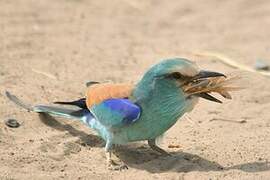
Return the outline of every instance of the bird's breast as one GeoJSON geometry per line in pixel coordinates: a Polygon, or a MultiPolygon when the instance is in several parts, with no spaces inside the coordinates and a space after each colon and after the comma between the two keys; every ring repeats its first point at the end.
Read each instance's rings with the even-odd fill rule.
{"type": "Polygon", "coordinates": [[[198,99],[196,98],[187,99],[178,92],[177,94],[172,93],[168,95],[165,95],[150,99],[144,102],[141,102],[140,104],[142,111],[140,119],[135,123],[126,129],[127,137],[129,141],[134,141],[143,140],[154,139],[164,133],[177,122],[177,121],[184,113],[192,110],[198,99]]]}

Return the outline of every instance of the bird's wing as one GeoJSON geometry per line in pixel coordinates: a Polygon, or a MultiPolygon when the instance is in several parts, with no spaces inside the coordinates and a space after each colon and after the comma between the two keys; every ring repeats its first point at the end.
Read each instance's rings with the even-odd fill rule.
{"type": "Polygon", "coordinates": [[[128,99],[121,98],[117,98],[115,99],[109,99],[102,102],[100,104],[94,105],[90,108],[90,110],[97,120],[103,125],[108,128],[117,128],[132,124],[138,120],[140,116],[141,112],[141,108],[130,100],[128,99]]]}
{"type": "Polygon", "coordinates": [[[77,106],[83,109],[91,112],[100,123],[106,127],[118,127],[130,124],[138,120],[140,113],[140,107],[131,101],[127,99],[130,95],[133,89],[133,85],[127,84],[108,84],[110,83],[103,84],[99,84],[95,83],[90,85],[86,94],[86,98],[82,98],[78,100],[74,101],[66,102],[54,102],[57,104],[72,105],[77,106]]]}
{"type": "Polygon", "coordinates": [[[86,104],[88,108],[94,115],[99,122],[108,128],[113,128],[120,127],[124,125],[128,125],[133,123],[138,120],[141,112],[140,107],[134,103],[130,100],[128,98],[131,94],[134,86],[130,84],[120,84],[105,83],[101,84],[94,84],[89,87],[86,94],[86,104]]]}
{"type": "Polygon", "coordinates": [[[86,104],[89,109],[94,105],[96,105],[108,99],[127,98],[129,97],[134,87],[132,84],[118,84],[108,83],[105,83],[101,84],[94,84],[88,87],[86,94],[86,104]]]}

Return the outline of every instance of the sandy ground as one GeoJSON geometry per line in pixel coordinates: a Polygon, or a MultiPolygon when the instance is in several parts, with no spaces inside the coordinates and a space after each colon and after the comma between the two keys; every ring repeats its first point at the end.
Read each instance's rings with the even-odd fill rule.
{"type": "Polygon", "coordinates": [[[222,64],[214,58],[195,58],[193,52],[204,51],[219,52],[245,65],[252,66],[258,58],[270,60],[269,51],[270,29],[270,2],[266,0],[249,1],[245,0],[223,1],[216,0],[172,1],[148,1],[100,0],[96,1],[78,0],[19,0],[15,1],[1,0],[0,5],[0,159],[0,179],[149,179],[270,179],[270,112],[270,79],[253,73],[245,73],[222,64]],[[70,100],[83,96],[85,91],[85,82],[90,81],[137,82],[148,67],[168,57],[193,57],[200,67],[232,74],[243,73],[248,82],[248,88],[240,92],[234,93],[232,101],[225,101],[222,105],[201,100],[195,109],[181,120],[166,134],[162,147],[174,155],[170,157],[161,157],[156,154],[143,142],[118,148],[116,154],[129,166],[129,170],[121,172],[111,172],[106,169],[103,143],[93,132],[80,123],[63,119],[54,119],[27,112],[15,106],[3,95],[7,89],[29,103],[48,103],[58,100],[70,100]],[[16,129],[7,128],[3,121],[9,118],[15,118],[23,125],[16,129]],[[167,148],[170,144],[179,145],[181,148],[167,148]],[[237,123],[242,120],[246,123],[237,123]]]}

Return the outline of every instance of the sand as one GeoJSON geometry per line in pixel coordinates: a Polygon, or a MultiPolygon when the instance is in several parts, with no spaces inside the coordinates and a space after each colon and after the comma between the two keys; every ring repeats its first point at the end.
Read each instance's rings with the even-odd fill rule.
{"type": "Polygon", "coordinates": [[[214,0],[202,1],[154,1],[101,0],[97,1],[77,0],[19,0],[15,1],[3,0],[0,3],[0,146],[0,179],[131,179],[213,179],[270,179],[270,173],[270,111],[270,79],[259,74],[245,72],[226,66],[215,58],[194,56],[194,53],[204,51],[220,53],[233,59],[239,63],[252,67],[259,58],[269,63],[270,11],[270,2],[266,0],[252,1],[245,0],[223,1],[214,0]],[[5,96],[5,91],[8,90],[25,101],[34,104],[47,104],[59,100],[72,100],[83,96],[86,88],[84,84],[88,81],[137,82],[148,68],[163,59],[171,57],[188,57],[197,63],[201,68],[218,71],[228,74],[239,74],[245,76],[247,88],[232,94],[234,100],[225,100],[223,104],[219,104],[201,100],[194,110],[180,119],[166,134],[161,146],[174,156],[168,157],[160,157],[143,142],[120,147],[116,150],[116,154],[130,167],[127,171],[113,172],[106,169],[103,141],[98,138],[93,131],[78,122],[59,118],[52,118],[27,112],[11,103],[5,96]],[[6,126],[3,122],[9,118],[15,118],[22,124],[19,128],[13,129],[6,126]]]}

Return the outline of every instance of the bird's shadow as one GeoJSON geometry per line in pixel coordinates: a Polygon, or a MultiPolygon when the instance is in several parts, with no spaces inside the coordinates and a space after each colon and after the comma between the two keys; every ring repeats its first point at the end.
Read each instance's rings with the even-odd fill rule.
{"type": "Polygon", "coordinates": [[[92,134],[88,134],[83,131],[79,130],[75,128],[71,125],[69,124],[65,124],[58,121],[53,117],[48,114],[44,113],[39,113],[39,117],[42,123],[52,128],[60,131],[64,131],[68,132],[71,136],[78,137],[79,137],[80,141],[80,145],[84,146],[97,147],[102,147],[104,146],[104,142],[101,138],[97,136],[92,134]]]}
{"type": "Polygon", "coordinates": [[[138,149],[131,146],[123,147],[119,148],[116,153],[119,158],[123,161],[130,167],[138,169],[146,170],[152,173],[158,173],[171,171],[176,172],[181,172],[204,171],[204,172],[211,171],[226,171],[235,169],[240,170],[246,172],[251,172],[270,171],[270,162],[252,162],[246,163],[230,166],[223,166],[217,163],[218,162],[211,161],[197,155],[185,152],[170,152],[171,156],[161,156],[152,151],[150,148],[142,146],[138,149]]]}
{"type": "MultiPolygon", "coordinates": [[[[266,161],[267,162],[252,162],[246,163],[230,166],[223,166],[217,163],[218,162],[211,161],[197,155],[184,152],[177,152],[169,153],[173,156],[161,156],[156,153],[150,149],[147,145],[140,143],[136,143],[130,145],[117,147],[114,153],[125,163],[130,167],[145,170],[152,173],[158,173],[171,171],[176,172],[208,171],[226,171],[235,169],[247,172],[253,172],[270,171],[270,163],[266,161]]],[[[73,126],[66,124],[61,123],[51,116],[47,114],[40,113],[39,117],[44,124],[53,128],[60,131],[67,131],[71,136],[79,137],[82,145],[87,145],[93,147],[103,147],[104,143],[102,139],[95,135],[88,134],[83,131],[75,129],[73,126]]]]}

